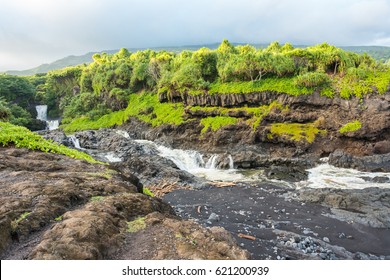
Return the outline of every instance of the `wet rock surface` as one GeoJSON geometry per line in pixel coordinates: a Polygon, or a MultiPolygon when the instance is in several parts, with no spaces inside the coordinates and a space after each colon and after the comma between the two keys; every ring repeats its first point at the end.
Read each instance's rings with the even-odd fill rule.
{"type": "Polygon", "coordinates": [[[317,203],[331,208],[332,214],[329,215],[344,221],[353,221],[368,226],[378,228],[386,228],[390,229],[390,188],[368,188],[360,190],[336,189],[324,188],[322,189],[300,189],[292,195],[299,200],[304,202],[317,203]]]}
{"type": "MultiPolygon", "coordinates": [[[[356,215],[356,208],[342,209],[340,205],[330,205],[318,201],[325,193],[318,190],[310,190],[299,192],[273,184],[257,184],[239,183],[235,186],[222,188],[211,188],[207,190],[177,190],[164,196],[164,200],[171,204],[179,215],[187,219],[193,219],[203,225],[208,226],[221,226],[225,228],[238,238],[239,244],[248,250],[253,259],[383,259],[390,254],[390,228],[385,221],[389,221],[388,205],[389,201],[388,191],[375,190],[362,192],[361,199],[367,203],[359,211],[371,209],[371,213],[367,213],[364,219],[356,215]],[[379,223],[365,223],[375,219],[383,221],[379,223]],[[307,192],[318,200],[308,199],[309,195],[303,196],[307,192]],[[376,200],[381,196],[383,201],[379,206],[376,200]],[[349,213],[349,216],[337,211],[349,213]],[[382,209],[375,212],[375,208],[382,209]]],[[[356,201],[353,191],[345,191],[344,200],[356,201]]]]}
{"type": "Polygon", "coordinates": [[[246,258],[247,253],[236,245],[228,232],[224,230],[209,230],[182,220],[175,216],[171,207],[160,199],[147,196],[138,192],[142,187],[134,176],[128,176],[103,165],[87,163],[83,161],[70,159],[64,156],[13,148],[0,148],[0,259],[78,259],[147,258],[151,255],[144,255],[143,250],[156,252],[153,258],[157,259],[169,256],[174,259],[203,258],[211,257],[223,259],[246,258]],[[166,252],[168,248],[156,247],[150,242],[135,247],[128,244],[140,244],[145,240],[145,236],[156,234],[160,231],[168,233],[167,240],[176,240],[176,228],[181,230],[184,239],[177,243],[177,249],[173,254],[166,252]],[[135,234],[131,223],[141,219],[149,221],[144,234],[135,234]],[[186,235],[193,234],[194,243],[186,235]],[[209,244],[207,251],[203,248],[205,243],[209,244]],[[191,247],[193,253],[185,249],[191,247]],[[119,250],[126,248],[120,255],[119,250]],[[123,253],[131,251],[130,255],[123,253]],[[196,235],[196,231],[203,234],[196,235]]]}
{"type": "Polygon", "coordinates": [[[113,255],[113,259],[188,259],[192,260],[197,259],[224,260],[234,259],[239,260],[244,260],[249,258],[250,254],[238,246],[235,239],[225,229],[218,227],[205,228],[192,221],[181,221],[176,218],[169,217],[165,217],[156,212],[146,216],[144,222],[145,227],[141,230],[133,233],[128,234],[123,247],[113,255]],[[139,250],[133,250],[136,246],[139,250]]]}
{"type": "Polygon", "coordinates": [[[329,155],[329,163],[335,166],[339,167],[348,168],[352,168],[357,169],[362,171],[381,172],[390,172],[390,153],[384,154],[378,154],[370,156],[364,156],[360,157],[354,156],[341,150],[337,150],[333,153],[329,155]]]}

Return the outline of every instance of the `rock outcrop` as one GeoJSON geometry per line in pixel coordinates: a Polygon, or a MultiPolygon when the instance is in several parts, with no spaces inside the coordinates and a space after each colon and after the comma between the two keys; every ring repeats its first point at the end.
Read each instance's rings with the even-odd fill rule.
{"type": "Polygon", "coordinates": [[[329,163],[335,166],[345,168],[352,168],[357,169],[362,171],[375,172],[390,172],[390,153],[384,154],[376,154],[371,156],[367,156],[357,157],[347,153],[341,150],[337,150],[329,156],[329,163]]]}
{"type": "Polygon", "coordinates": [[[390,190],[387,188],[367,188],[362,190],[350,189],[331,189],[327,188],[321,189],[312,189],[308,188],[297,191],[296,196],[301,201],[312,203],[318,203],[331,208],[334,216],[335,217],[341,220],[348,221],[352,221],[372,227],[390,229],[390,190]]]}
{"type": "MultiPolygon", "coordinates": [[[[273,92],[257,92],[242,94],[207,94],[192,95],[185,93],[180,94],[173,92],[172,96],[160,95],[160,102],[181,102],[185,105],[205,107],[215,106],[220,108],[235,109],[223,111],[225,115],[242,119],[235,125],[227,125],[215,131],[208,131],[200,133],[202,126],[198,120],[207,117],[221,115],[220,111],[216,110],[186,109],[186,115],[191,121],[178,127],[164,126],[157,128],[142,127],[142,131],[137,135],[152,140],[159,139],[174,147],[181,147],[190,146],[199,150],[229,152],[233,154],[239,154],[246,150],[250,152],[254,149],[257,156],[272,158],[309,158],[314,161],[322,157],[326,157],[339,149],[355,157],[361,157],[390,153],[390,97],[388,93],[381,95],[376,94],[366,95],[361,98],[353,97],[345,99],[339,97],[329,98],[322,96],[317,92],[311,94],[295,96],[273,92]],[[276,101],[287,109],[282,110],[276,107],[272,109],[263,116],[258,126],[254,129],[246,120],[251,117],[249,112],[245,111],[246,106],[251,107],[256,107],[269,104],[276,101]],[[288,129],[288,124],[312,125],[321,132],[315,135],[312,140],[296,140],[288,129]],[[362,127],[349,131],[341,131],[342,126],[356,121],[360,122],[362,127]],[[277,134],[271,132],[273,124],[286,124],[287,131],[277,134]]],[[[387,170],[387,158],[380,162],[385,156],[381,156],[371,160],[363,159],[369,164],[374,164],[367,170],[387,170]]],[[[263,165],[258,161],[249,159],[236,164],[241,167],[251,167],[263,165]]],[[[138,130],[137,121],[131,120],[127,128],[138,130]]],[[[300,134],[307,137],[303,129],[300,134]]]]}
{"type": "MultiPolygon", "coordinates": [[[[165,238],[176,239],[176,229],[180,229],[184,239],[177,243],[178,250],[170,257],[177,259],[197,258],[240,259],[249,257],[246,251],[238,247],[226,231],[207,230],[195,224],[183,221],[174,215],[172,208],[161,200],[140,193],[142,186],[134,175],[122,173],[102,164],[93,164],[59,155],[14,148],[0,148],[0,255],[2,259],[109,259],[128,256],[142,258],[141,246],[128,248],[134,255],[117,254],[129,242],[140,245],[147,234],[151,234],[158,223],[158,229],[171,234],[165,238]],[[131,223],[138,220],[146,220],[146,225],[143,234],[135,234],[131,223]],[[198,249],[199,253],[194,253],[198,244],[209,245],[198,249]],[[190,254],[185,248],[192,248],[190,254]],[[186,232],[193,237],[187,238],[186,232]],[[196,240],[196,244],[191,244],[192,240],[196,240]]],[[[156,259],[166,257],[167,253],[150,242],[142,244],[142,250],[153,251],[156,259]]]]}

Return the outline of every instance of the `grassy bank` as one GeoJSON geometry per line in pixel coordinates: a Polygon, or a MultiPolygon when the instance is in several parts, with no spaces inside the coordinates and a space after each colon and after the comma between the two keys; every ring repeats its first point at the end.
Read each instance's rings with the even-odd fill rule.
{"type": "Polygon", "coordinates": [[[61,154],[72,158],[77,159],[85,160],[91,163],[101,163],[94,159],[90,156],[84,153],[77,150],[66,147],[64,145],[60,145],[55,142],[44,139],[43,137],[37,134],[32,132],[26,128],[20,126],[16,126],[9,123],[4,122],[0,122],[0,145],[4,147],[7,146],[14,146],[18,148],[26,148],[32,150],[37,150],[50,153],[61,154]]]}

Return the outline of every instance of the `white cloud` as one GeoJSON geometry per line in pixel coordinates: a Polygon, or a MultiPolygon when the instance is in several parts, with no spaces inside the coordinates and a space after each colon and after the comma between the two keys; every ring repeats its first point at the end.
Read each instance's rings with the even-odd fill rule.
{"type": "Polygon", "coordinates": [[[12,59],[19,57],[16,53],[23,52],[24,59],[10,68],[23,68],[36,66],[36,60],[45,61],[67,55],[124,47],[145,47],[194,44],[218,42],[225,38],[235,42],[264,43],[277,40],[281,42],[289,41],[294,44],[313,44],[326,41],[335,45],[374,44],[390,45],[390,0],[384,0],[244,0],[106,0],[11,0],[0,0],[0,52],[5,58],[0,61],[0,71],[8,69],[12,59]],[[10,61],[6,67],[5,60],[10,61]]]}

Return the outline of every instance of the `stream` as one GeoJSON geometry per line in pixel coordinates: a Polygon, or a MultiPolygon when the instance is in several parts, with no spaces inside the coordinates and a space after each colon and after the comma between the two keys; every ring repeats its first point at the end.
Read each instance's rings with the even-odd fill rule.
{"type": "MultiPolygon", "coordinates": [[[[146,140],[132,140],[126,131],[116,130],[114,134],[122,136],[120,149],[127,145],[137,145],[136,150],[148,155],[156,155],[172,162],[180,170],[216,183],[227,182],[226,186],[218,187],[211,184],[207,187],[198,189],[178,189],[166,194],[161,198],[174,208],[177,215],[185,219],[192,219],[206,227],[221,226],[231,232],[239,244],[250,252],[253,259],[384,259],[390,256],[390,231],[388,226],[383,226],[387,221],[387,212],[379,212],[383,206],[375,200],[379,199],[388,204],[390,185],[390,173],[374,173],[334,167],[324,158],[316,167],[308,169],[308,179],[298,182],[289,182],[267,179],[262,169],[248,170],[234,169],[234,157],[229,154],[214,154],[206,156],[195,150],[172,149],[146,140]],[[369,210],[353,209],[349,211],[341,210],[317,203],[306,202],[295,198],[307,190],[324,190],[329,197],[340,195],[340,200],[355,201],[364,208],[367,202],[369,210]],[[220,156],[228,165],[227,169],[218,168],[217,163],[220,156]],[[370,197],[379,192],[378,199],[370,197]]],[[[117,150],[103,151],[84,150],[75,136],[69,136],[74,146],[108,162],[121,163],[126,164],[127,158],[117,150]]]]}

